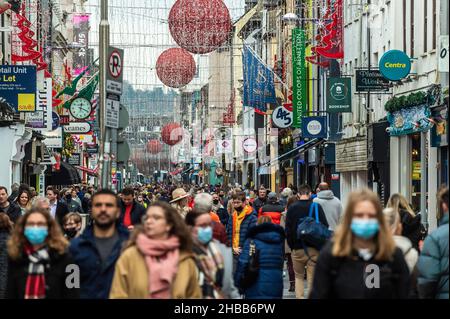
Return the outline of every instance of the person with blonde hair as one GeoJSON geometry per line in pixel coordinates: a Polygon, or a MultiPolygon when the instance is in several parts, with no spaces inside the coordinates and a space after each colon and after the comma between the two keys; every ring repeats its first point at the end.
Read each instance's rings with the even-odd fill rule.
{"type": "Polygon", "coordinates": [[[387,204],[387,208],[391,208],[400,215],[400,221],[402,225],[402,231],[401,235],[408,238],[412,243],[414,248],[419,251],[419,243],[423,237],[424,228],[421,222],[421,215],[415,213],[411,206],[403,195],[397,193],[392,195],[389,199],[387,204]]]}
{"type": "Polygon", "coordinates": [[[64,237],[57,222],[50,214],[47,210],[33,208],[21,217],[17,223],[8,242],[9,267],[8,276],[7,299],[71,299],[79,297],[79,289],[70,287],[66,284],[67,270],[69,265],[73,264],[73,260],[67,252],[68,242],[64,237]]]}
{"type": "Polygon", "coordinates": [[[74,212],[67,214],[63,219],[63,228],[65,237],[69,240],[71,240],[77,237],[81,234],[82,226],[82,218],[80,214],[76,212],[74,212]]]}
{"type": "Polygon", "coordinates": [[[408,297],[410,286],[410,274],[402,252],[396,245],[393,236],[384,219],[382,205],[377,195],[368,189],[364,189],[349,194],[347,206],[341,223],[336,230],[333,240],[326,245],[322,250],[317,261],[313,283],[310,293],[310,299],[404,299],[408,297]]]}

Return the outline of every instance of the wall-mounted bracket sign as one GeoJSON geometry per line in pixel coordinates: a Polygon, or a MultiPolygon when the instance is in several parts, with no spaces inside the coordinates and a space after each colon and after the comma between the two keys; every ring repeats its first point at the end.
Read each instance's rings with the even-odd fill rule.
{"type": "Polygon", "coordinates": [[[405,52],[398,50],[390,50],[385,53],[380,60],[379,67],[380,71],[385,78],[392,81],[398,81],[406,77],[410,74],[411,70],[411,60],[405,52]]]}

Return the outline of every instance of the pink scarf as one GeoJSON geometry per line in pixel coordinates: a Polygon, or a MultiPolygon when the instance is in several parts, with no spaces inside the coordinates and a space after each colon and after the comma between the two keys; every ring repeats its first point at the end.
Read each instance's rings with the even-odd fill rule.
{"type": "Polygon", "coordinates": [[[167,299],[171,298],[171,285],[177,271],[179,258],[179,239],[173,236],[165,240],[152,240],[143,234],[139,234],[136,241],[137,248],[145,257],[146,262],[149,275],[149,293],[151,298],[158,299],[167,299]]]}

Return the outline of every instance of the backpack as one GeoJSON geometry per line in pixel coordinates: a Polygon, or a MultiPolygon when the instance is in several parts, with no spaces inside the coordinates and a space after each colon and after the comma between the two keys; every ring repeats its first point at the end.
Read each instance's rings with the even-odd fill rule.
{"type": "Polygon", "coordinates": [[[319,221],[318,206],[317,202],[310,205],[309,213],[308,217],[304,217],[299,219],[297,229],[297,239],[302,242],[304,246],[309,246],[314,248],[320,250],[325,244],[332,236],[332,232],[324,225],[319,221]],[[314,209],[315,213],[315,219],[311,217],[314,209]]]}
{"type": "Polygon", "coordinates": [[[256,248],[255,242],[253,240],[250,242],[249,257],[250,255],[249,261],[242,277],[241,278],[240,283],[240,287],[243,289],[247,289],[254,285],[257,280],[259,273],[259,252],[256,248]]]}

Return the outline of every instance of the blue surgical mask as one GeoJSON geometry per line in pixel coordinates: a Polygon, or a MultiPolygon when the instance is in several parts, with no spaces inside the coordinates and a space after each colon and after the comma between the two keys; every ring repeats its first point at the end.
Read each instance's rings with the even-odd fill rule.
{"type": "Polygon", "coordinates": [[[379,223],[377,219],[369,219],[353,218],[351,225],[351,229],[354,235],[361,238],[365,239],[369,239],[372,238],[378,233],[379,229],[379,223]]]}
{"type": "Polygon", "coordinates": [[[47,227],[25,227],[25,229],[24,234],[28,241],[33,245],[38,245],[43,244],[48,235],[48,231],[47,227]]]}
{"type": "Polygon", "coordinates": [[[202,228],[198,228],[197,237],[199,241],[203,244],[207,244],[212,240],[213,234],[212,227],[210,226],[202,228]]]}

